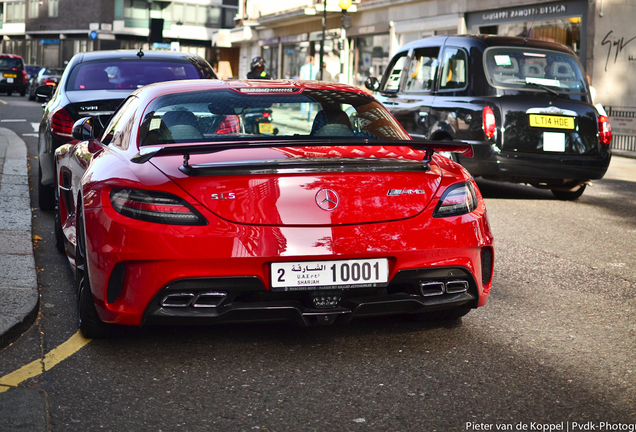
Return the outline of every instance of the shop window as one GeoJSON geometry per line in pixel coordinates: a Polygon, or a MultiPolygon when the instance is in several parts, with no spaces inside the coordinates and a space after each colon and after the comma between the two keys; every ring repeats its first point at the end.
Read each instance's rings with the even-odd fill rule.
{"type": "Polygon", "coordinates": [[[413,55],[406,73],[405,91],[427,92],[432,90],[438,67],[438,58],[439,48],[429,48],[421,50],[416,50],[413,55]]]}
{"type": "Polygon", "coordinates": [[[440,90],[464,88],[466,85],[466,71],[467,59],[466,54],[463,50],[456,48],[446,48],[444,52],[442,71],[440,78],[440,90]]]}

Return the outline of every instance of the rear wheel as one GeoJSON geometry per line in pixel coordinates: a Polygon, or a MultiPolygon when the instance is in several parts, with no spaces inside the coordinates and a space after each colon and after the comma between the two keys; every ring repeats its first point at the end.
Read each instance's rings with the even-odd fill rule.
{"type": "Polygon", "coordinates": [[[577,189],[573,191],[551,190],[551,191],[556,198],[560,200],[564,200],[569,201],[578,199],[584,192],[586,188],[585,183],[577,189]]]}
{"type": "Polygon", "coordinates": [[[75,279],[77,294],[77,298],[79,328],[85,338],[104,338],[113,335],[114,326],[103,322],[99,317],[93,299],[88,271],[86,245],[85,228],[83,218],[83,210],[78,207],[77,214],[78,219],[77,224],[76,247],[75,261],[76,265],[75,279]]]}
{"type": "Polygon", "coordinates": [[[55,209],[55,189],[53,185],[42,185],[42,173],[41,169],[38,163],[38,203],[41,210],[48,211],[55,209]]]}

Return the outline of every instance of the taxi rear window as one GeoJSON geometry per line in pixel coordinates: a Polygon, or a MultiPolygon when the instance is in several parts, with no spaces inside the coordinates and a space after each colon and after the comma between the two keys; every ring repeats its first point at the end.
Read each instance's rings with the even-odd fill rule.
{"type": "Polygon", "coordinates": [[[486,50],[484,54],[484,63],[486,74],[491,85],[502,88],[535,90],[541,88],[551,91],[580,94],[586,92],[585,78],[580,66],[574,57],[561,52],[546,50],[505,47],[493,47],[486,50]]]}

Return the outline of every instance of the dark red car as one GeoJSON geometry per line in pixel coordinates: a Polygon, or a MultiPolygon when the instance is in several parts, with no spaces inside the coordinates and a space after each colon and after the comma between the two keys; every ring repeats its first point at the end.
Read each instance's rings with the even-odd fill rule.
{"type": "Polygon", "coordinates": [[[402,314],[423,318],[456,319],[487,302],[493,269],[493,241],[482,197],[471,175],[459,165],[433,152],[437,150],[470,153],[470,145],[414,141],[376,99],[360,89],[331,83],[284,81],[230,81],[202,80],[151,84],[130,94],[98,139],[92,137],[91,117],[74,124],[73,136],[79,139],[56,150],[56,173],[59,180],[59,212],[56,233],[76,271],[80,328],[86,337],[107,336],[115,325],[139,326],[148,324],[291,320],[304,325],[345,322],[357,317],[402,314]],[[245,116],[255,109],[271,109],[270,123],[261,123],[257,130],[245,131],[245,116]],[[300,104],[306,104],[314,114],[312,122],[300,118],[300,104]]]}

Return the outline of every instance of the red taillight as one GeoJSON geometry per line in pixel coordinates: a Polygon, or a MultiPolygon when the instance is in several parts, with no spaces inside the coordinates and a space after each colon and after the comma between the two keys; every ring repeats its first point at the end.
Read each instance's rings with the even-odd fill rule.
{"type": "Polygon", "coordinates": [[[237,116],[232,115],[228,115],[222,122],[216,132],[216,134],[233,134],[240,133],[240,124],[237,116]]]}
{"type": "Polygon", "coordinates": [[[64,109],[61,108],[54,112],[51,118],[51,133],[59,137],[66,138],[72,138],[72,129],[74,121],[64,109]]]}
{"type": "Polygon", "coordinates": [[[28,76],[26,72],[27,71],[22,70],[23,82],[23,84],[26,84],[28,81],[28,76]]]}
{"type": "Polygon", "coordinates": [[[490,138],[494,137],[496,130],[496,122],[494,113],[491,107],[487,106],[483,110],[483,129],[486,137],[490,138]]]}
{"type": "Polygon", "coordinates": [[[123,189],[111,191],[110,199],[114,209],[119,213],[128,217],[145,221],[165,224],[180,225],[206,225],[207,222],[203,216],[190,205],[180,198],[170,194],[160,192],[123,189]]]}
{"type": "Polygon", "coordinates": [[[51,85],[55,86],[57,84],[55,80],[51,80],[50,78],[47,78],[44,84],[47,85],[51,85]]]}
{"type": "Polygon", "coordinates": [[[599,134],[599,138],[600,142],[604,145],[609,146],[611,142],[612,136],[611,126],[608,118],[604,115],[600,115],[598,120],[599,134]]]}

